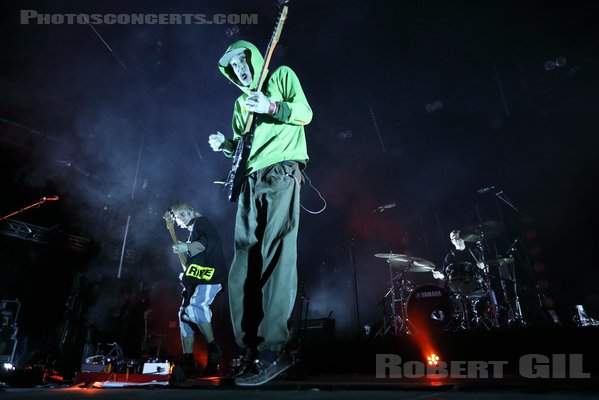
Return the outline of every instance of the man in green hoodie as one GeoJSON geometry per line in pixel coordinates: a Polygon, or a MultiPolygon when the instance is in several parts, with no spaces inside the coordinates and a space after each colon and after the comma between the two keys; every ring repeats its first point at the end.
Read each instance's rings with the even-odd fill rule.
{"type": "Polygon", "coordinates": [[[291,367],[292,361],[285,349],[290,337],[288,322],[295,303],[297,288],[297,235],[299,227],[301,172],[308,160],[304,126],[312,120],[312,112],[296,75],[289,67],[280,66],[267,76],[262,92],[255,92],[264,60],[259,50],[251,43],[240,40],[230,45],[218,63],[220,71],[243,92],[234,103],[232,124],[233,138],[228,140],[219,132],[208,137],[213,151],[221,151],[231,158],[243,132],[248,114],[252,111],[257,119],[251,150],[248,156],[246,174],[238,201],[234,241],[235,252],[228,279],[231,318],[237,344],[246,351],[245,361],[235,377],[235,384],[242,386],[258,386],[275,378],[291,367]]]}

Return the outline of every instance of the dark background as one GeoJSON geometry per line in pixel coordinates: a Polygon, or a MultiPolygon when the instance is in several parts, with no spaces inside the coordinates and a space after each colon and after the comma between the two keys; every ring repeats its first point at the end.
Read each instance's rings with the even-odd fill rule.
{"type": "MultiPolygon", "coordinates": [[[[335,317],[338,337],[352,337],[364,323],[377,324],[382,312],[379,302],[388,289],[389,269],[375,253],[407,253],[440,264],[450,247],[449,231],[492,219],[505,227],[488,245],[491,256],[504,256],[516,237],[525,302],[532,309],[537,302],[557,311],[564,323],[570,323],[576,303],[596,310],[598,296],[596,183],[598,35],[599,5],[594,1],[362,1],[326,2],[306,0],[293,2],[272,66],[289,65],[297,72],[314,112],[314,120],[306,127],[310,158],[306,173],[328,204],[321,214],[303,212],[299,240],[299,273],[305,295],[310,298],[309,318],[335,317]],[[545,63],[564,56],[566,65],[547,69],[545,63]],[[501,191],[518,212],[495,194],[501,191]],[[376,207],[394,203],[395,207],[378,212],[376,207]],[[491,185],[495,189],[479,195],[477,190],[491,185]],[[360,321],[356,321],[355,302],[359,305],[360,321]]],[[[234,208],[215,181],[225,177],[231,162],[209,148],[206,137],[217,130],[229,135],[233,101],[240,92],[217,71],[216,62],[231,41],[246,38],[265,50],[278,13],[275,2],[95,1],[3,1],[0,40],[0,132],[2,187],[0,214],[7,215],[55,194],[59,197],[4,220],[0,240],[0,298],[21,300],[19,320],[22,351],[31,361],[51,353],[78,354],[87,336],[93,343],[119,341],[131,356],[139,352],[147,319],[152,353],[178,354],[176,311],[179,303],[178,260],[172,253],[162,214],[174,201],[189,201],[218,226],[223,237],[227,261],[231,261],[234,208]],[[19,11],[29,9],[44,13],[148,13],[259,14],[258,25],[204,25],[63,25],[19,24],[19,11]]],[[[215,303],[215,316],[222,341],[230,341],[226,295],[215,303]]],[[[304,185],[301,205],[314,212],[324,206],[316,191],[304,185]]]]}

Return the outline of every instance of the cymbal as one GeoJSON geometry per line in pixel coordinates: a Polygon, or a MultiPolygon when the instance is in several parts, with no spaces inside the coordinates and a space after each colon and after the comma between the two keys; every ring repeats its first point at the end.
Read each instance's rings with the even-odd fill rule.
{"type": "Polygon", "coordinates": [[[403,255],[395,255],[397,257],[389,258],[388,263],[394,268],[406,271],[413,272],[429,272],[435,269],[435,265],[431,262],[422,258],[403,255]]]}
{"type": "Polygon", "coordinates": [[[391,253],[378,253],[374,256],[378,258],[383,258],[387,259],[391,258],[395,258],[399,256],[403,256],[401,254],[391,253]]]}
{"type": "Polygon", "coordinates": [[[488,220],[477,224],[470,225],[461,229],[460,230],[460,237],[466,242],[475,242],[481,240],[483,237],[487,239],[492,239],[499,236],[503,232],[503,227],[501,223],[492,220],[488,220]]]}
{"type": "Polygon", "coordinates": [[[492,266],[500,266],[510,264],[514,262],[514,258],[510,257],[505,257],[507,258],[502,258],[490,260],[487,260],[486,263],[492,266]]]}

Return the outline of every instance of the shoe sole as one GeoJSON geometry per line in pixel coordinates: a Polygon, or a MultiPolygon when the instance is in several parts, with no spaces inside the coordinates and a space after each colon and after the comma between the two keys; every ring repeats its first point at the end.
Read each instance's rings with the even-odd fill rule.
{"type": "Polygon", "coordinates": [[[253,386],[259,386],[271,381],[276,378],[289,369],[292,365],[293,364],[289,364],[267,379],[260,382],[237,382],[237,379],[234,380],[235,385],[240,386],[252,387],[253,386]]]}

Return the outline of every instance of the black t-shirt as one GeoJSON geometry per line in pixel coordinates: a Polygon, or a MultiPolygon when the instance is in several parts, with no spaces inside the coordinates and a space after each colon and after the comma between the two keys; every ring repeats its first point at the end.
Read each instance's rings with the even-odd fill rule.
{"type": "Polygon", "coordinates": [[[443,266],[443,272],[447,274],[447,267],[456,264],[466,263],[471,264],[476,268],[476,262],[481,260],[481,254],[479,248],[466,245],[466,248],[463,250],[453,249],[449,251],[445,258],[443,266]]]}
{"type": "Polygon", "coordinates": [[[222,243],[220,236],[215,226],[206,217],[197,217],[193,222],[193,228],[190,234],[189,241],[191,242],[196,241],[201,243],[205,246],[205,250],[187,259],[187,267],[182,280],[185,287],[194,287],[198,284],[225,284],[227,279],[227,268],[225,262],[222,243]]]}

